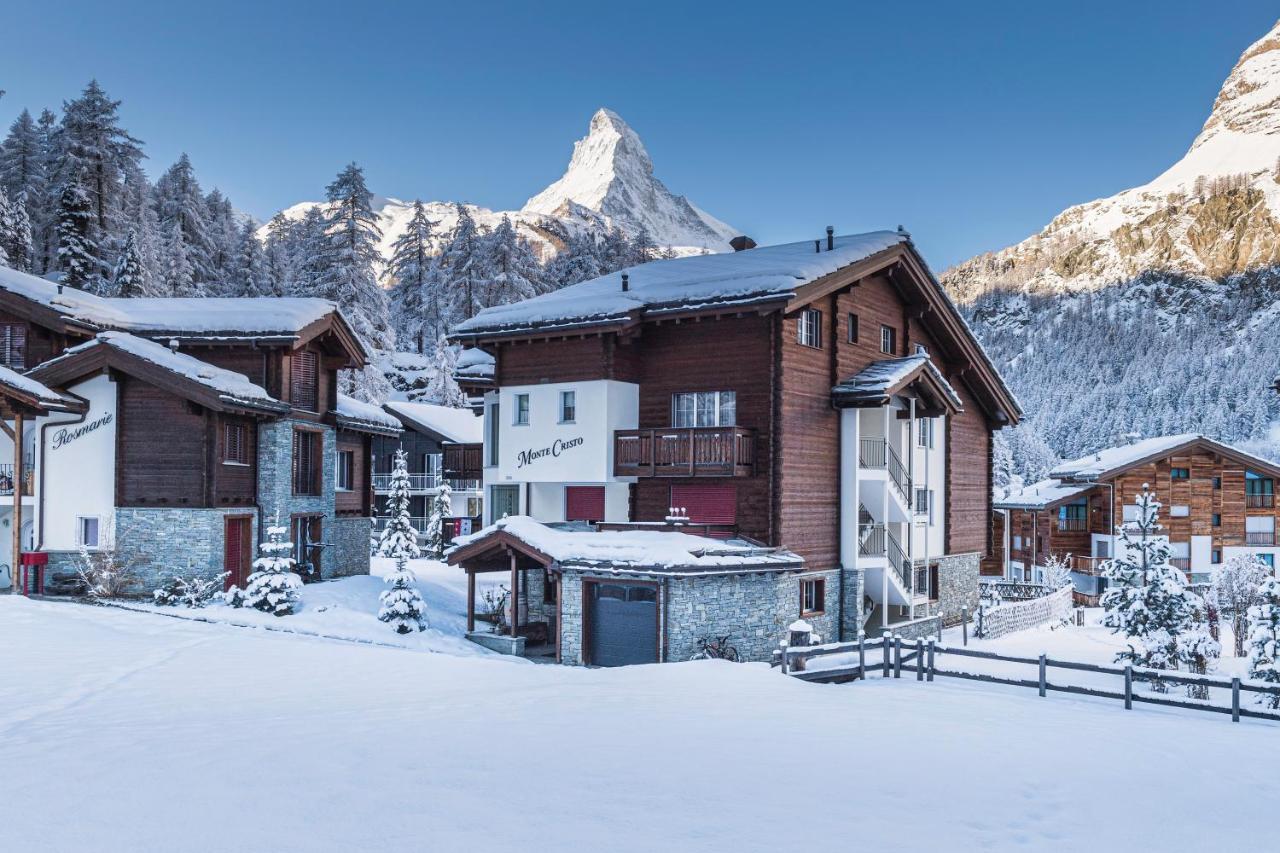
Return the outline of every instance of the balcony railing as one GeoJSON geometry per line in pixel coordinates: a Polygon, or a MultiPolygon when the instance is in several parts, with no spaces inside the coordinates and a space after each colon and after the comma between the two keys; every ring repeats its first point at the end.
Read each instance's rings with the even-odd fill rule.
{"type": "Polygon", "coordinates": [[[905,466],[892,446],[884,438],[862,438],[859,443],[859,465],[863,468],[887,470],[891,479],[898,489],[907,506],[911,507],[911,482],[905,466]]]}
{"type": "Polygon", "coordinates": [[[1275,495],[1268,493],[1246,494],[1246,504],[1247,508],[1274,508],[1275,495]]]}
{"type": "Polygon", "coordinates": [[[904,589],[913,590],[913,581],[910,562],[906,557],[896,537],[883,524],[867,524],[859,526],[859,553],[863,556],[885,557],[887,561],[904,589]]]}
{"type": "Polygon", "coordinates": [[[483,477],[483,444],[444,444],[442,456],[443,475],[450,480],[461,481],[480,481],[483,477]]]}
{"type": "Polygon", "coordinates": [[[1060,518],[1057,522],[1058,530],[1062,532],[1082,532],[1087,530],[1088,521],[1084,518],[1060,518]]]}
{"type": "Polygon", "coordinates": [[[744,427],[697,427],[620,430],[614,432],[614,475],[642,477],[728,477],[749,476],[754,473],[756,454],[756,430],[744,427]]]}
{"type": "Polygon", "coordinates": [[[1184,571],[1189,571],[1191,567],[1191,557],[1171,557],[1169,560],[1169,564],[1175,568],[1184,571]]]}
{"type": "MultiPolygon", "coordinates": [[[[14,464],[0,464],[0,496],[13,496],[15,491],[14,464]]],[[[25,496],[33,495],[33,470],[29,462],[23,466],[23,475],[21,479],[21,494],[25,496]]]]}
{"type": "MultiPolygon", "coordinates": [[[[425,492],[439,489],[443,483],[447,483],[453,491],[478,491],[480,487],[480,480],[460,480],[447,478],[438,472],[410,472],[408,475],[410,483],[410,490],[416,492],[425,492]]],[[[381,493],[390,491],[393,474],[389,473],[374,473],[372,477],[374,491],[381,493]]]]}
{"type": "Polygon", "coordinates": [[[1247,545],[1272,546],[1276,545],[1276,535],[1274,531],[1248,531],[1245,536],[1247,545]]]}

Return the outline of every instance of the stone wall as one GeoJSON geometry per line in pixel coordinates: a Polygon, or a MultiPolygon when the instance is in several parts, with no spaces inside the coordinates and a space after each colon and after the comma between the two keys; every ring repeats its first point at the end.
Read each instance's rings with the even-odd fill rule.
{"type": "Polygon", "coordinates": [[[258,497],[269,526],[277,515],[286,526],[292,514],[319,514],[325,517],[326,531],[334,516],[335,487],[336,434],[332,428],[309,421],[282,419],[260,423],[258,437],[258,497]],[[292,469],[293,435],[295,425],[319,430],[322,436],[322,486],[320,496],[293,495],[292,486],[292,469]]]}
{"type": "MultiPolygon", "coordinates": [[[[232,515],[253,515],[251,541],[256,541],[256,516],[250,507],[200,509],[184,508],[117,508],[115,519],[114,538],[117,554],[132,565],[141,578],[140,594],[147,595],[173,575],[216,577],[224,572],[225,517],[232,515]]],[[[72,554],[72,572],[77,555],[72,554]]]]}
{"type": "Polygon", "coordinates": [[[560,584],[560,613],[562,620],[560,631],[560,646],[561,662],[565,664],[578,665],[584,664],[582,627],[583,623],[582,573],[571,570],[567,570],[562,573],[560,584]]]}
{"type": "Polygon", "coordinates": [[[370,540],[372,528],[372,519],[367,517],[351,516],[342,516],[329,521],[329,531],[323,538],[333,546],[327,549],[322,564],[322,570],[325,577],[339,577],[368,574],[370,570],[370,540]]]}
{"type": "Polygon", "coordinates": [[[865,593],[865,572],[854,569],[841,569],[844,579],[844,595],[843,624],[841,633],[838,637],[832,634],[824,634],[823,641],[855,641],[863,628],[866,615],[862,610],[865,593]]]}
{"type": "Polygon", "coordinates": [[[980,556],[976,553],[943,556],[938,561],[938,595],[937,608],[947,626],[960,623],[962,610],[967,610],[971,619],[976,610],[979,596],[979,588],[980,556]]]}

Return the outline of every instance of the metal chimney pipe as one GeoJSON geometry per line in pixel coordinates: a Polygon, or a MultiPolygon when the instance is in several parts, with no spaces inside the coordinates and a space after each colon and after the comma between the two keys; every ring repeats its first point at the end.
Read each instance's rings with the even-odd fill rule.
{"type": "Polygon", "coordinates": [[[814,240],[815,248],[815,253],[820,253],[821,249],[821,240],[814,240]]]}
{"type": "Polygon", "coordinates": [[[621,273],[621,288],[623,292],[629,292],[629,275],[626,273],[621,273]]]}
{"type": "Polygon", "coordinates": [[[834,248],[834,227],[829,225],[826,227],[827,243],[827,250],[829,251],[834,248]]]}

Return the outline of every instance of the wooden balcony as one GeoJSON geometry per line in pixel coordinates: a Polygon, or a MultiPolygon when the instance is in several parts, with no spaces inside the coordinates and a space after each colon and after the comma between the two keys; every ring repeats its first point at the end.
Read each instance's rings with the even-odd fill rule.
{"type": "Polygon", "coordinates": [[[483,479],[483,445],[479,443],[473,444],[448,444],[443,446],[442,472],[444,477],[450,480],[461,481],[478,481],[483,479]]]}
{"type": "Polygon", "coordinates": [[[1268,493],[1248,493],[1246,496],[1246,506],[1251,509],[1260,508],[1273,508],[1275,504],[1275,498],[1274,494],[1268,493]]]}
{"type": "Polygon", "coordinates": [[[754,475],[756,455],[756,430],[743,427],[697,427],[620,430],[614,432],[614,475],[641,477],[741,477],[754,475]]]}
{"type": "Polygon", "coordinates": [[[1061,532],[1085,532],[1088,528],[1088,520],[1084,518],[1061,518],[1057,520],[1057,529],[1061,532]]]}

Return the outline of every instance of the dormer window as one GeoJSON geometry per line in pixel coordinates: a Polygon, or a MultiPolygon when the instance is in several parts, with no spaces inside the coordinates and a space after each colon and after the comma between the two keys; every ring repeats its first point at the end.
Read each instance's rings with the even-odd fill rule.
{"type": "Polygon", "coordinates": [[[0,327],[0,364],[17,371],[25,371],[27,366],[25,356],[27,327],[22,323],[2,323],[0,327]]]}

